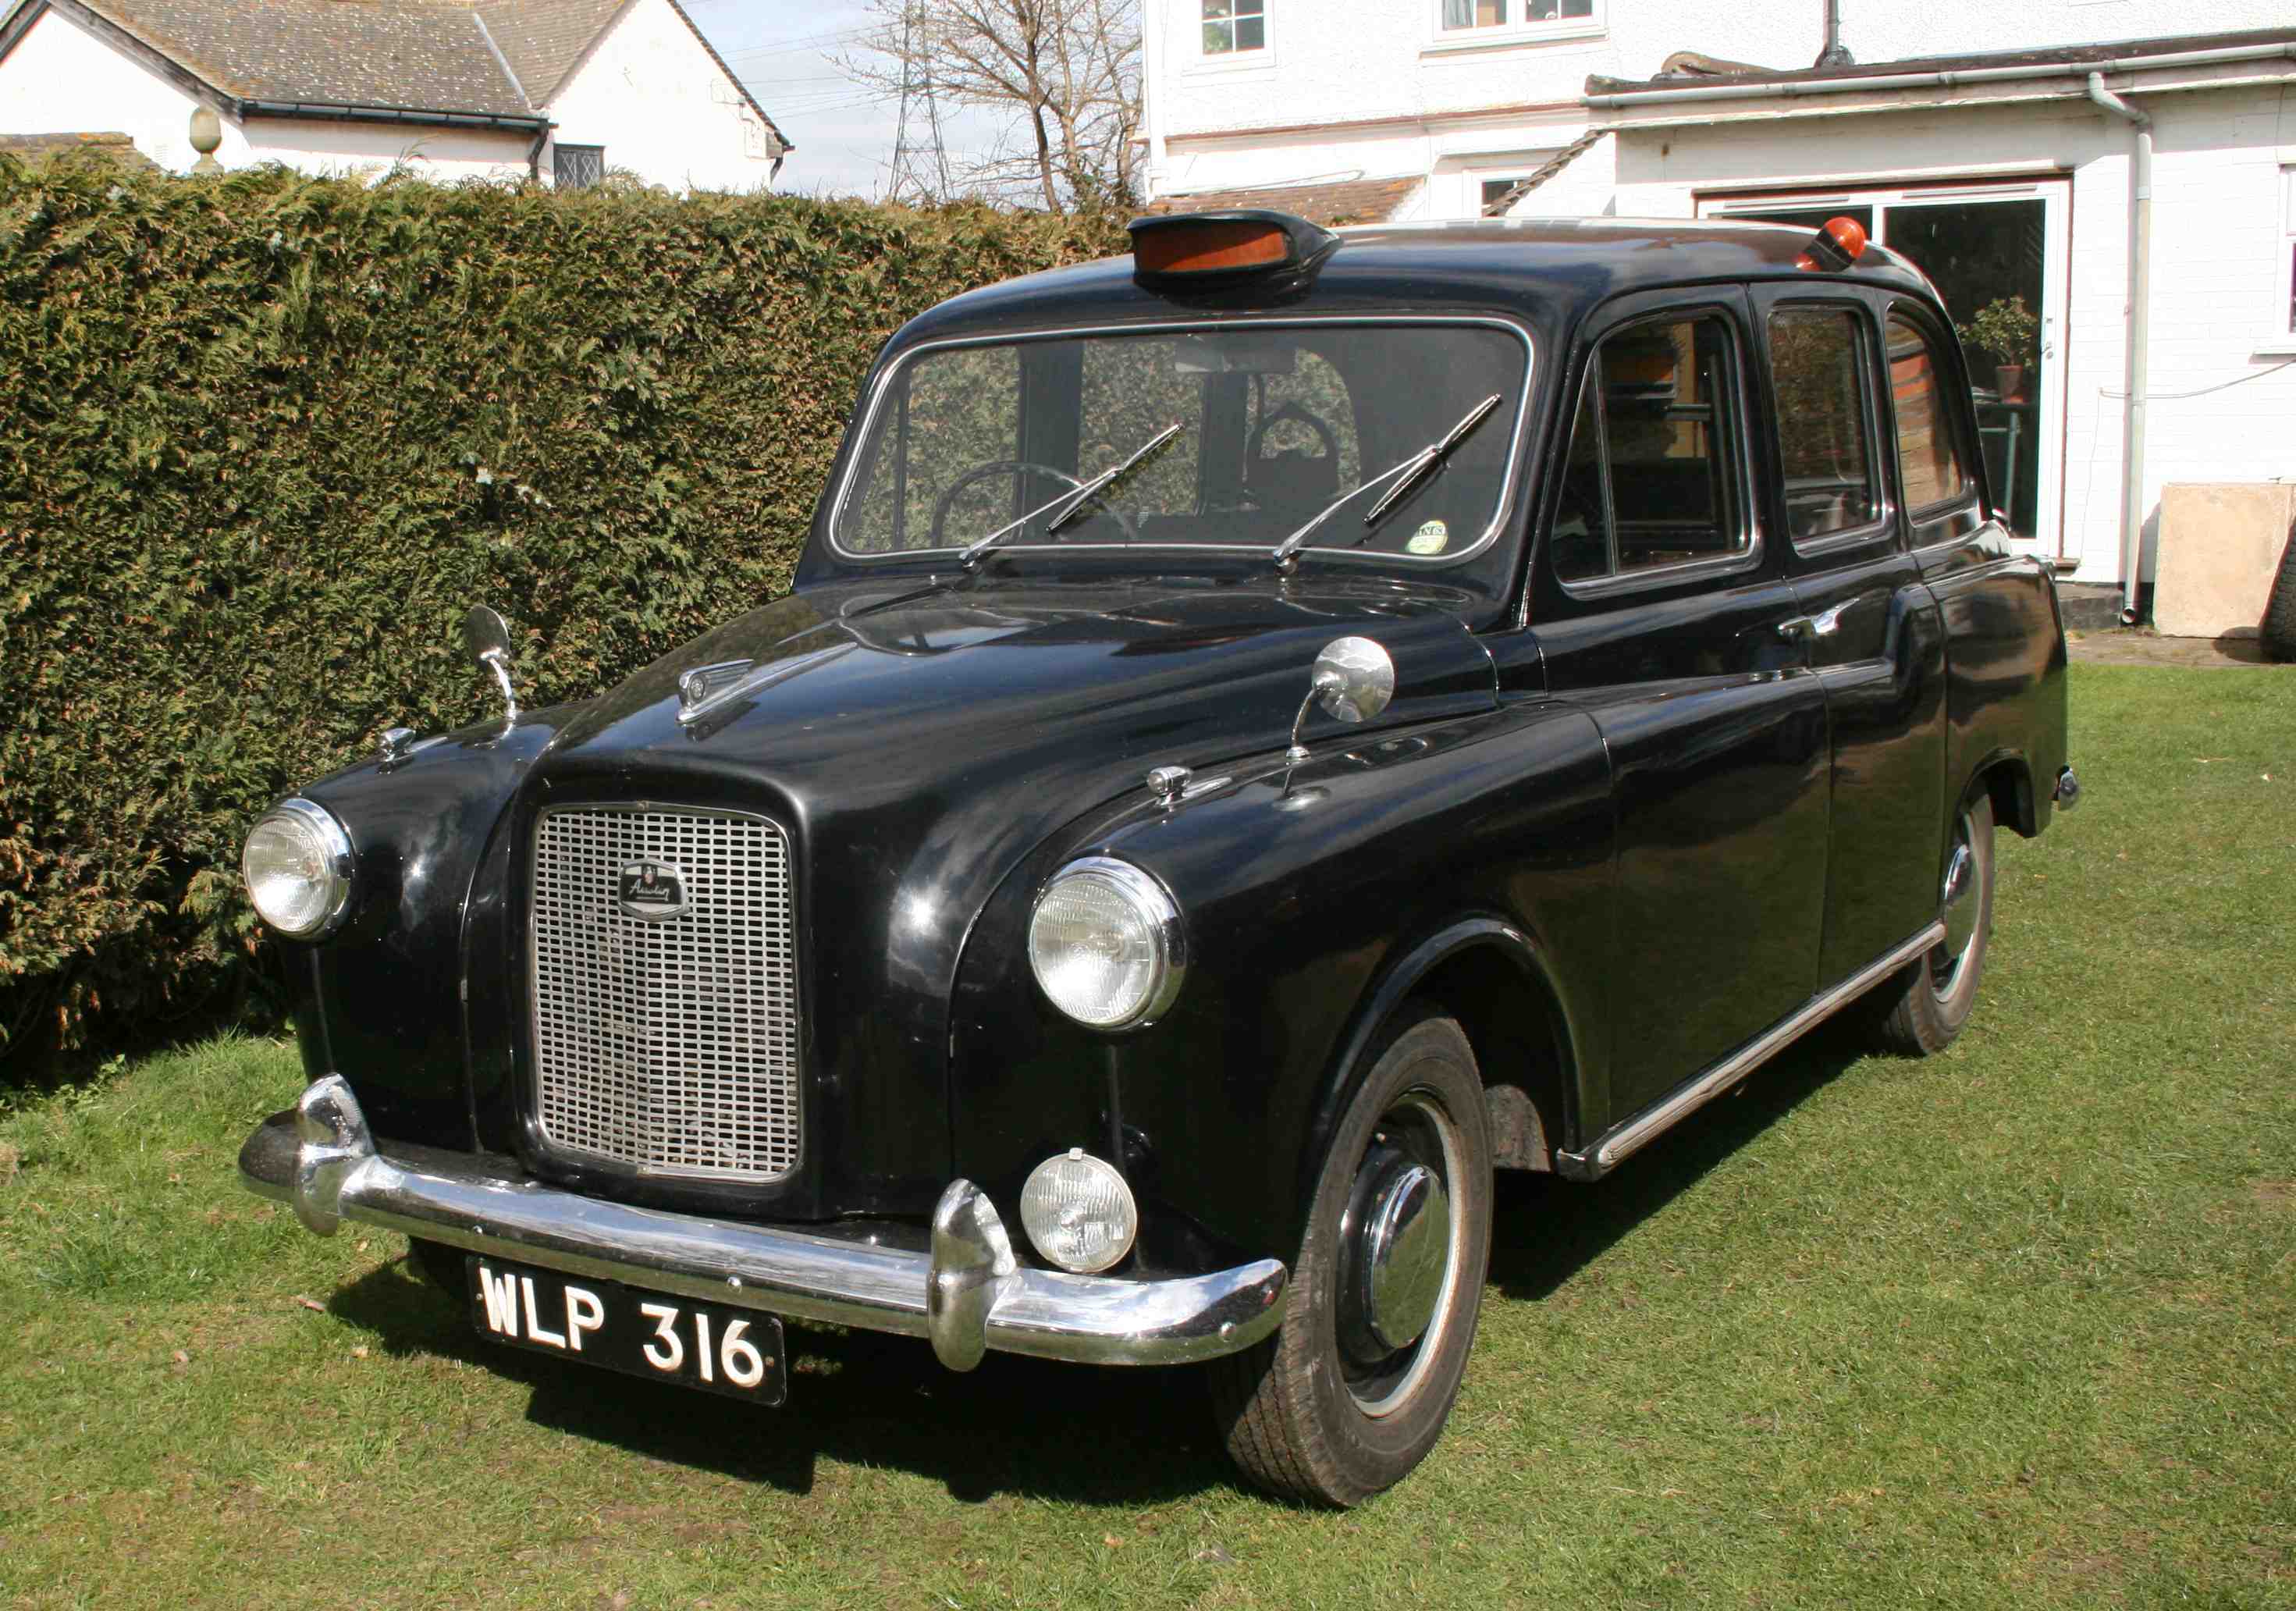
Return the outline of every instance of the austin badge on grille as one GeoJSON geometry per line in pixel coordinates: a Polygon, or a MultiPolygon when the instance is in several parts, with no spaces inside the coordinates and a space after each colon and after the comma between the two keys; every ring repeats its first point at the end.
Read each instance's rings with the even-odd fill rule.
{"type": "Polygon", "coordinates": [[[624,864],[619,874],[618,902],[624,914],[645,921],[663,921],[680,916],[690,908],[685,874],[677,865],[665,861],[638,860],[624,864]]]}

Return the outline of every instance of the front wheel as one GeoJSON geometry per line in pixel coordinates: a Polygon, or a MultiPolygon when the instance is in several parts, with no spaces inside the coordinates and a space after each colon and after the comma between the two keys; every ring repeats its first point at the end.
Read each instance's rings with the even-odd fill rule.
{"type": "Polygon", "coordinates": [[[1941,1051],[1956,1038],[1972,1011],[1982,974],[1991,923],[1995,884],[1995,821],[1990,798],[1980,793],[1965,803],[1957,816],[1940,893],[1940,915],[1947,927],[1947,937],[1883,990],[1898,992],[1877,1023],[1877,1038],[1885,1049],[1913,1057],[1941,1051]]]}
{"type": "Polygon", "coordinates": [[[1492,1204],[1490,1148],[1485,1098],[1472,1051],[1459,1025],[1431,1007],[1406,1013],[1387,1033],[1337,1128],[1320,1172],[1283,1324],[1270,1338],[1210,1366],[1213,1406],[1232,1458],[1252,1480],[1271,1491],[1339,1507],[1354,1506],[1402,1480],[1437,1442],[1458,1391],[1473,1339],[1489,1252],[1492,1204]]]}

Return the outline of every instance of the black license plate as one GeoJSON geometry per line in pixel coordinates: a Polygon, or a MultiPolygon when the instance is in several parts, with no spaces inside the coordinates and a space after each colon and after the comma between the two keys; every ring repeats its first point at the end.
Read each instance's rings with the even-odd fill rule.
{"type": "Polygon", "coordinates": [[[767,1405],[780,1405],[787,1397],[783,1325],[777,1317],[642,1291],[615,1282],[571,1277],[474,1254],[465,1257],[473,1321],[480,1333],[499,1343],[767,1405]]]}

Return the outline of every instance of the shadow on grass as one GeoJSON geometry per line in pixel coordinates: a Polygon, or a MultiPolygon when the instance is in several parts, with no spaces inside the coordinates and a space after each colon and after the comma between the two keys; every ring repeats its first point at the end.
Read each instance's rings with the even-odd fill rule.
{"type": "Polygon", "coordinates": [[[612,1445],[635,1455],[697,1467],[802,1494],[812,1489],[817,1459],[906,1470],[939,1481],[957,1500],[980,1503],[1008,1493],[1114,1507],[1140,1507],[1237,1484],[1218,1443],[1195,1371],[1090,1368],[991,1353],[972,1373],[947,1372],[923,1340],[788,1323],[789,1376],[789,1401],[778,1410],[504,1348],[480,1338],[463,1306],[399,1263],[372,1272],[332,1295],[331,1312],[376,1335],[387,1352],[453,1357],[531,1386],[528,1419],[537,1426],[612,1445]]]}
{"type": "Polygon", "coordinates": [[[1745,1085],[1690,1114],[1597,1183],[1577,1185],[1550,1175],[1500,1174],[1489,1286],[1511,1300],[1541,1301],[1773,1124],[1873,1050],[1858,1026],[1839,1021],[1823,1026],[1752,1074],[1745,1085]]]}
{"type": "MultiPolygon", "coordinates": [[[[1240,1484],[1221,1451],[1196,1370],[1095,1369],[992,1353],[973,1373],[947,1372],[922,1340],[789,1324],[790,1398],[783,1409],[767,1410],[623,1375],[544,1359],[481,1341],[461,1304],[399,1263],[374,1271],[335,1293],[329,1308],[342,1319],[373,1332],[389,1352],[460,1359],[530,1386],[529,1422],[634,1453],[804,1494],[812,1489],[818,1459],[906,1470],[942,1483],[955,1499],[977,1503],[1012,1493],[1119,1508],[1150,1505],[1240,1484]]],[[[1495,1290],[1513,1301],[1541,1300],[1865,1053],[1855,1035],[1823,1032],[1759,1073],[1742,1092],[1702,1109],[1608,1180],[1585,1188],[1543,1177],[1502,1175],[1490,1279],[1495,1290]]]]}

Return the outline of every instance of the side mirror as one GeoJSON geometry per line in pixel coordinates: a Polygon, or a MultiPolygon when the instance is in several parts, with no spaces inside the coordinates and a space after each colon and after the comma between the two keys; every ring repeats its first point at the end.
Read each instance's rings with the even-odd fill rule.
{"type": "Polygon", "coordinates": [[[1319,705],[1336,719],[1347,724],[1358,724],[1380,715],[1391,702],[1395,686],[1395,666],[1387,650],[1374,639],[1351,635],[1332,640],[1319,653],[1312,670],[1310,688],[1296,716],[1286,759],[1296,764],[1309,755],[1299,737],[1310,707],[1319,705]]]}
{"type": "Polygon", "coordinates": [[[492,670],[506,703],[505,733],[520,713],[510,674],[511,649],[510,630],[503,617],[491,607],[481,604],[472,607],[463,619],[463,634],[465,650],[481,669],[492,670]]]}
{"type": "Polygon", "coordinates": [[[509,657],[511,639],[508,625],[502,616],[491,607],[480,604],[472,607],[465,615],[463,625],[463,636],[466,653],[483,668],[498,659],[506,661],[509,657]]]}

